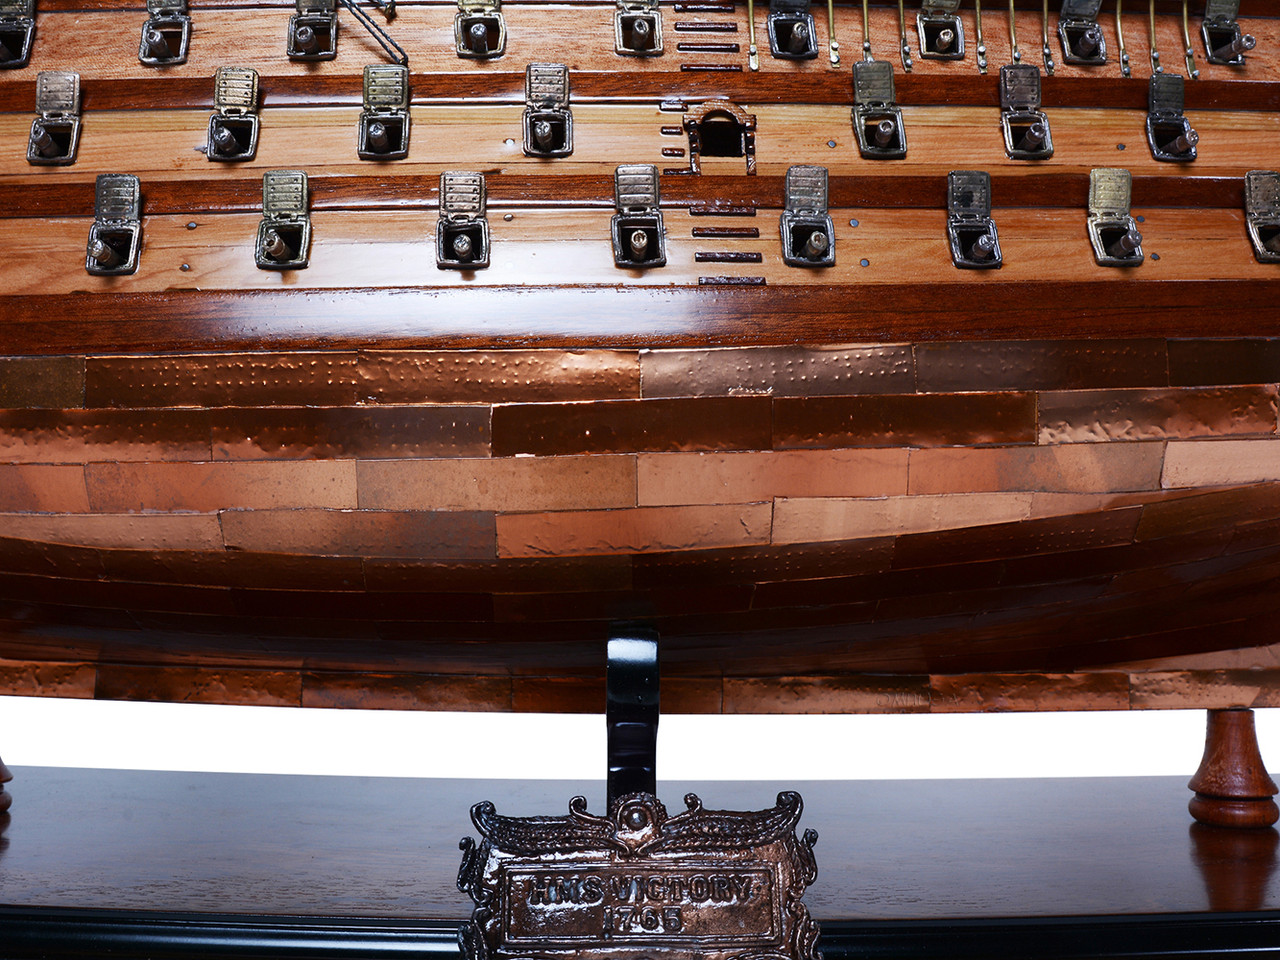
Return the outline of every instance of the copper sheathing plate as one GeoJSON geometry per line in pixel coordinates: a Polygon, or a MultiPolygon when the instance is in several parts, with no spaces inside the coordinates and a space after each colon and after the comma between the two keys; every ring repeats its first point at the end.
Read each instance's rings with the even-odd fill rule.
{"type": "Polygon", "coordinates": [[[965,448],[939,447],[915,450],[911,452],[909,494],[940,494],[985,491],[1028,491],[1102,493],[1159,489],[1165,449],[1158,443],[1125,443],[965,448]]]}
{"type": "Polygon", "coordinates": [[[541,404],[495,406],[493,417],[493,452],[495,456],[531,455],[546,456],[587,453],[691,450],[770,449],[771,400],[766,397],[710,397],[663,400],[604,401],[574,404],[541,404]]]}
{"type": "Polygon", "coordinates": [[[54,512],[85,513],[89,510],[83,467],[77,464],[11,464],[0,464],[0,513],[49,513],[54,512]]]}
{"type": "Polygon", "coordinates": [[[176,463],[88,463],[83,469],[93,510],[105,513],[158,512],[209,512],[233,506],[244,509],[289,508],[353,508],[357,506],[355,462],[347,461],[176,463]]]}
{"type": "Polygon", "coordinates": [[[917,388],[927,392],[1014,389],[1058,390],[1134,386],[1158,386],[1168,384],[1166,348],[1163,340],[1095,340],[1087,341],[959,342],[916,345],[917,388]]]}
{"type": "MultiPolygon", "coordinates": [[[[511,710],[536,712],[597,713],[596,705],[605,695],[604,677],[532,677],[513,679],[511,685],[511,710]]],[[[662,683],[665,708],[671,713],[723,713],[722,683],[721,678],[663,677],[662,683]]]]}
{"type": "Polygon", "coordinates": [[[1050,698],[1058,710],[1129,710],[1129,679],[1124,674],[1105,674],[972,676],[960,675],[931,678],[930,695],[932,712],[999,712],[1037,709],[1041,702],[1050,698]]]}
{"type": "Polygon", "coordinates": [[[266,706],[300,705],[302,700],[300,678],[297,672],[167,667],[143,667],[104,663],[97,668],[96,696],[101,699],[248,704],[266,706]]]}
{"type": "Polygon", "coordinates": [[[770,538],[771,504],[761,504],[637,508],[625,511],[595,511],[501,515],[497,521],[498,556],[511,557],[557,555],[565,556],[623,554],[657,550],[680,550],[768,543],[770,538]]]}
{"type": "Polygon", "coordinates": [[[901,496],[907,492],[909,450],[895,449],[854,449],[671,453],[643,454],[637,458],[637,501],[641,506],[764,502],[779,496],[814,498],[901,496]]]}
{"type": "Polygon", "coordinates": [[[61,514],[9,513],[0,515],[0,536],[43,543],[72,544],[80,546],[145,550],[193,550],[220,551],[226,548],[218,514],[61,514]]]}
{"type": "Polygon", "coordinates": [[[1203,339],[1169,340],[1168,348],[1170,384],[1180,386],[1189,386],[1219,384],[1263,384],[1280,382],[1280,340],[1259,338],[1238,339],[1203,339]]]}
{"type": "Polygon", "coordinates": [[[640,356],[634,351],[589,350],[577,351],[541,350],[463,351],[381,352],[361,353],[357,367],[358,391],[361,402],[380,403],[520,403],[555,401],[639,398],[640,392],[640,356]]]}
{"type": "Polygon", "coordinates": [[[10,409],[0,411],[0,462],[69,463],[150,460],[161,461],[210,460],[210,414],[204,410],[70,410],[10,409]]]}
{"type": "Polygon", "coordinates": [[[494,514],[486,512],[333,511],[312,509],[226,511],[220,516],[227,549],[332,556],[378,557],[429,556],[442,559],[487,559],[496,556],[494,514]]]}
{"type": "Polygon", "coordinates": [[[1176,708],[1200,698],[1213,697],[1218,708],[1227,709],[1239,707],[1256,708],[1280,706],[1280,689],[1269,682],[1272,678],[1270,670],[1254,668],[1248,669],[1196,670],[1157,670],[1135,676],[1131,686],[1131,700],[1136,707],[1156,709],[1176,708]]]}
{"type": "Polygon", "coordinates": [[[85,367],[85,396],[88,407],[214,407],[262,405],[336,406],[355,403],[357,357],[353,354],[315,353],[246,353],[151,357],[143,356],[90,358],[85,367]]]}
{"type": "Polygon", "coordinates": [[[335,708],[455,710],[511,710],[511,678],[496,677],[353,675],[331,672],[312,672],[302,675],[302,705],[335,708]]]}
{"type": "Polygon", "coordinates": [[[1135,389],[1100,391],[1046,391],[1039,395],[1040,442],[1047,444],[1124,440],[1214,437],[1275,434],[1277,418],[1277,388],[1275,384],[1252,386],[1185,389],[1135,389]]]}
{"type": "Polygon", "coordinates": [[[915,390],[914,363],[910,345],[866,346],[725,348],[705,350],[656,350],[643,353],[640,358],[644,394],[645,398],[758,394],[776,396],[809,396],[839,394],[909,393],[915,390]]]}
{"type": "Polygon", "coordinates": [[[359,462],[360,507],[374,509],[419,509],[428,504],[439,510],[489,510],[511,512],[622,508],[636,505],[636,459],[631,456],[600,455],[572,457],[532,457],[401,460],[368,460],[359,462]]]}
{"type": "Polygon", "coordinates": [[[828,676],[763,678],[727,677],[724,682],[724,713],[814,714],[823,713],[929,713],[931,702],[928,678],[921,676],[884,677],[870,676],[836,677],[828,676]]]}
{"type": "Polygon", "coordinates": [[[44,663],[15,660],[0,660],[0,686],[8,695],[25,696],[48,696],[81,699],[92,699],[95,695],[96,667],[87,663],[44,663]]]}
{"type": "Polygon", "coordinates": [[[795,398],[781,398],[775,401],[773,430],[775,447],[882,446],[926,446],[1033,442],[1035,434],[1035,397],[1031,393],[994,393],[795,398]]]}
{"type": "Polygon", "coordinates": [[[490,408],[486,406],[449,406],[327,407],[285,408],[232,408],[210,411],[213,458],[221,460],[342,459],[354,458],[381,459],[432,457],[484,457],[490,454],[490,408]]]}

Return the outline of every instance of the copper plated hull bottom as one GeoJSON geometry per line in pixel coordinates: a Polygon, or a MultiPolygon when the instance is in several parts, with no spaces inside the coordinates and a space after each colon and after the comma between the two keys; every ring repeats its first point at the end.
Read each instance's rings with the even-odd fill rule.
{"type": "Polygon", "coordinates": [[[309,351],[0,357],[0,693],[327,706],[593,711],[602,692],[605,636],[618,620],[652,623],[663,636],[664,709],[699,712],[843,710],[899,711],[1264,705],[1277,689],[1269,627],[1280,607],[1280,441],[1277,437],[1278,341],[1134,338],[719,347],[309,351]]]}
{"type": "Polygon", "coordinates": [[[930,532],[817,543],[674,550],[586,557],[442,561],[81,547],[6,540],[0,553],[0,683],[5,693],[126,699],[440,709],[590,710],[603,688],[603,643],[611,622],[624,619],[652,622],[663,636],[664,708],[690,712],[996,709],[1125,709],[1145,705],[1192,706],[1245,696],[1237,676],[1252,675],[1245,687],[1265,702],[1275,651],[1265,646],[1280,603],[1279,489],[1270,483],[1218,490],[1117,497],[1104,509],[930,532]]]}

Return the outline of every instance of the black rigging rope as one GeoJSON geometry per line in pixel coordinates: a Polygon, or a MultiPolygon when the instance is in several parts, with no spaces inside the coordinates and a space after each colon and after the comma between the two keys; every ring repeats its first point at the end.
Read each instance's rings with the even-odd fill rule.
{"type": "MultiPolygon", "coordinates": [[[[388,32],[371,18],[367,12],[360,8],[355,0],[338,0],[342,5],[365,27],[393,61],[403,66],[408,66],[408,56],[404,49],[392,38],[388,32]]],[[[368,0],[372,5],[382,11],[388,22],[396,18],[396,0],[368,0]]]]}

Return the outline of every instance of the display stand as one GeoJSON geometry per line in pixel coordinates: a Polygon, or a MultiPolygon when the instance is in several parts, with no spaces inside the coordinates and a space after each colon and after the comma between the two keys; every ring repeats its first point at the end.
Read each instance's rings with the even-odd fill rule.
{"type": "MultiPolygon", "coordinates": [[[[6,958],[54,957],[201,958],[370,958],[425,954],[456,957],[456,926],[470,914],[470,903],[455,887],[458,839],[472,831],[466,811],[477,796],[520,814],[556,809],[568,794],[582,793],[595,809],[604,806],[605,782],[422,780],[18,768],[14,782],[15,813],[0,848],[0,950],[6,958]]],[[[803,825],[818,830],[819,878],[805,899],[822,926],[825,957],[1050,957],[1280,956],[1280,892],[1275,831],[1214,829],[1190,822],[1185,807],[1186,778],[748,783],[658,783],[658,795],[675,802],[690,789],[717,805],[765,806],[784,787],[800,790],[806,801],[803,825]]]]}

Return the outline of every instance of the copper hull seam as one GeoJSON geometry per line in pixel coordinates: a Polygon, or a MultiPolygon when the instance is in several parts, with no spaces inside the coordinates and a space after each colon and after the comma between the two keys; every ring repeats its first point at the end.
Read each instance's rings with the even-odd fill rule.
{"type": "MultiPolygon", "coordinates": [[[[42,3],[31,67],[0,73],[0,537],[0,694],[402,709],[594,710],[603,694],[604,636],[618,620],[645,620],[663,635],[664,709],[677,712],[913,712],[1280,706],[1280,657],[1269,633],[1280,610],[1280,266],[1256,261],[1245,229],[1244,173],[1272,165],[1280,127],[1280,21],[1245,3],[1242,16],[1259,43],[1241,68],[1206,64],[1186,88],[1186,111],[1202,135],[1195,165],[1156,163],[1146,147],[1148,40],[1145,11],[1125,20],[1134,75],[1061,63],[1043,87],[1057,152],[1037,165],[1006,159],[999,131],[998,66],[1011,58],[1004,14],[985,24],[991,70],[919,58],[908,75],[897,60],[897,9],[872,8],[873,50],[893,62],[911,150],[902,162],[861,159],[850,124],[850,64],[772,59],[747,69],[745,8],[673,13],[663,57],[616,57],[611,5],[508,4],[510,48],[493,62],[454,56],[451,9],[408,2],[391,28],[411,56],[413,143],[405,161],[364,163],[354,153],[362,67],[380,53],[344,13],[338,59],[308,68],[283,56],[288,6],[198,8],[188,63],[156,71],[116,48],[141,15],[112,0],[85,9],[42,3]],[[635,161],[660,168],[668,264],[643,271],[615,267],[609,239],[615,165],[635,161]],[[493,260],[487,270],[435,270],[439,173],[464,168],[486,172],[493,260]],[[261,147],[250,163],[209,163],[203,152],[214,72],[230,49],[262,77],[261,147]],[[307,270],[261,271],[253,262],[264,170],[308,170],[313,241],[307,270]],[[89,277],[83,265],[98,173],[140,177],[143,247],[133,276],[89,277]],[[786,266],[778,237],[786,171],[792,163],[827,167],[837,264],[821,271],[786,266]],[[575,152],[559,161],[526,159],[520,141],[524,64],[565,59],[571,49],[575,152]],[[1005,263],[999,271],[956,270],[945,240],[947,172],[988,170],[1005,263]],[[1091,169],[1129,167],[1146,260],[1122,271],[1095,265],[1084,228],[1091,169]],[[74,165],[33,167],[24,160],[38,70],[78,69],[84,88],[84,133],[74,165]],[[681,117],[711,97],[728,97],[755,118],[754,157],[705,157],[696,176],[681,117]]],[[[1161,4],[1156,32],[1167,70],[1182,65],[1180,6],[1161,4]]],[[[1038,5],[1017,14],[1024,53],[1039,60],[1038,5]]],[[[843,50],[861,41],[861,6],[836,8],[843,50]]]]}

